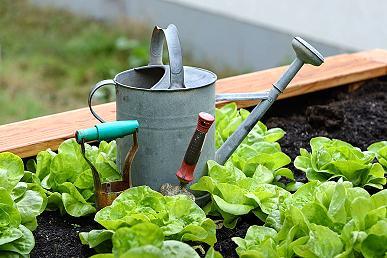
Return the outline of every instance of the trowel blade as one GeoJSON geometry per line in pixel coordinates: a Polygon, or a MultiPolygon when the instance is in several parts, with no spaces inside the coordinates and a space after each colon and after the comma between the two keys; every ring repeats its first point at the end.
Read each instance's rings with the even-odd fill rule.
{"type": "Polygon", "coordinates": [[[163,195],[168,196],[173,196],[181,194],[187,196],[194,201],[195,201],[195,197],[192,193],[187,190],[186,185],[187,184],[182,183],[179,185],[175,185],[168,183],[161,185],[160,191],[163,195]]]}

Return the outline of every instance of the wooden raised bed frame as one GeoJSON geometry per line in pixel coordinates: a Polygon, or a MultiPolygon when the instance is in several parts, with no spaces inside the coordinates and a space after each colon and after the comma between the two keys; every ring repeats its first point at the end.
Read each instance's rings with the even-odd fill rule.
{"type": "MultiPolygon", "coordinates": [[[[35,156],[38,152],[50,148],[55,151],[60,143],[65,140],[72,137],[75,130],[90,127],[99,122],[90,114],[88,107],[79,109],[32,119],[0,126],[0,152],[9,151],[23,157],[35,156]]],[[[344,54],[326,58],[325,63],[319,67],[314,67],[309,65],[305,65],[279,98],[286,98],[347,84],[360,82],[370,79],[387,75],[387,50],[376,49],[352,54],[344,54]]],[[[216,92],[221,93],[244,92],[258,92],[267,91],[278,78],[286,68],[285,66],[223,79],[219,80],[216,84],[216,92]]],[[[109,120],[115,120],[115,102],[96,106],[95,109],[101,115],[109,120]]],[[[238,102],[238,107],[245,107],[255,105],[255,101],[238,102]]],[[[221,106],[225,102],[217,103],[217,106],[221,106]]]]}

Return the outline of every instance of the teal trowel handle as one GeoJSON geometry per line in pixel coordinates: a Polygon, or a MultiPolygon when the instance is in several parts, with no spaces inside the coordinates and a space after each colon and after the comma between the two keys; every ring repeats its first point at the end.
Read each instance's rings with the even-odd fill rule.
{"type": "Polygon", "coordinates": [[[128,120],[122,121],[109,122],[98,124],[93,127],[76,131],[75,136],[77,142],[79,143],[83,142],[96,141],[94,140],[100,141],[105,140],[103,141],[108,141],[124,137],[131,134],[135,133],[139,127],[139,124],[137,120],[128,120]]]}

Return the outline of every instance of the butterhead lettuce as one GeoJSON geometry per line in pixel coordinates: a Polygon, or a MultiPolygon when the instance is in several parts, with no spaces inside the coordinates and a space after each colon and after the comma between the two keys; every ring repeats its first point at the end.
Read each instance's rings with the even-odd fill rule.
{"type": "MultiPolygon", "coordinates": [[[[371,187],[379,189],[383,189],[383,187],[386,183],[386,179],[384,176],[385,171],[380,163],[374,161],[375,153],[368,151],[363,151],[343,141],[324,137],[317,137],[310,140],[311,153],[304,149],[300,149],[300,156],[297,156],[294,162],[295,167],[305,172],[308,179],[313,180],[326,181],[341,178],[351,182],[354,186],[367,187],[371,187]]],[[[370,148],[374,150],[378,149],[376,144],[370,148]]],[[[382,155],[378,155],[383,161],[382,155]]]]}
{"type": "MultiPolygon", "coordinates": [[[[62,213],[67,213],[72,216],[77,217],[88,215],[96,212],[94,201],[95,201],[93,179],[91,170],[89,166],[82,155],[80,146],[74,139],[70,139],[63,142],[59,147],[57,153],[50,150],[42,151],[37,155],[35,167],[35,175],[41,182],[42,187],[45,188],[48,199],[47,210],[58,210],[62,213]]],[[[121,176],[115,163],[116,155],[116,145],[115,140],[109,143],[102,141],[98,147],[86,144],[86,155],[96,168],[99,173],[102,181],[110,181],[119,180],[121,176]]]]}
{"type": "Polygon", "coordinates": [[[139,186],[128,189],[118,196],[113,202],[111,206],[107,206],[96,213],[95,220],[107,229],[80,233],[80,238],[84,244],[89,244],[90,247],[95,247],[104,242],[112,236],[114,241],[114,235],[126,228],[125,230],[131,233],[132,227],[142,223],[151,223],[157,226],[166,240],[188,241],[208,243],[211,247],[216,241],[215,229],[216,229],[215,223],[205,215],[204,211],[193,201],[185,195],[169,196],[165,196],[153,190],[147,186],[139,186]]]}
{"type": "Polygon", "coordinates": [[[279,204],[285,200],[291,193],[278,186],[264,182],[259,168],[251,177],[246,176],[241,170],[229,163],[224,166],[219,165],[214,161],[208,161],[208,176],[201,177],[198,182],[190,186],[192,190],[208,192],[211,196],[211,201],[203,208],[208,214],[222,216],[224,219],[224,225],[229,228],[234,228],[240,216],[251,212],[264,222],[268,215],[277,212],[279,204]]]}
{"type": "Polygon", "coordinates": [[[268,219],[265,226],[251,226],[244,239],[234,236],[233,241],[238,245],[237,252],[241,257],[373,257],[383,257],[387,251],[386,241],[387,237],[387,189],[370,196],[364,189],[352,186],[351,182],[327,182],[321,183],[317,181],[308,183],[301,187],[281,204],[280,213],[280,223],[273,227],[268,219]]]}
{"type": "Polygon", "coordinates": [[[384,167],[385,171],[387,170],[387,141],[381,141],[371,144],[367,149],[367,150],[374,153],[379,163],[384,167]]]}
{"type": "Polygon", "coordinates": [[[91,256],[95,258],[111,257],[122,258],[131,258],[136,257],[141,258],[145,257],[148,258],[199,258],[199,256],[191,246],[182,242],[173,240],[165,240],[165,237],[161,228],[155,224],[143,222],[130,227],[122,227],[116,230],[112,235],[112,253],[105,253],[91,256]]]}
{"type": "Polygon", "coordinates": [[[36,183],[37,179],[33,179],[29,173],[24,171],[24,166],[22,160],[17,156],[11,153],[5,152],[0,153],[0,257],[16,257],[27,256],[31,251],[35,244],[34,238],[31,231],[36,229],[37,225],[36,217],[44,211],[47,203],[47,199],[43,189],[36,183]],[[24,179],[26,182],[20,181],[24,179]]]}
{"type": "MultiPolygon", "coordinates": [[[[247,118],[250,113],[248,110],[242,109],[237,110],[237,106],[235,102],[224,105],[221,109],[216,109],[216,148],[219,148],[228,138],[232,133],[236,131],[240,124],[247,118]]],[[[267,129],[267,128],[262,122],[258,122],[247,136],[243,143],[249,145],[258,142],[262,141],[271,142],[275,142],[282,138],[286,134],[282,129],[278,128],[267,129]]]]}

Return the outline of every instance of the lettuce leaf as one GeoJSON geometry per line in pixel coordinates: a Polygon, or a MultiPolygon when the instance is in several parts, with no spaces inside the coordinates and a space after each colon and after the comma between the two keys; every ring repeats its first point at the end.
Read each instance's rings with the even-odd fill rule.
{"type": "MultiPolygon", "coordinates": [[[[236,103],[230,103],[217,110],[216,108],[216,148],[219,148],[227,139],[232,133],[236,131],[239,126],[248,116],[250,112],[244,109],[237,109],[236,103]]],[[[283,130],[279,128],[273,128],[268,130],[266,126],[262,122],[258,122],[251,131],[246,138],[243,143],[249,145],[259,142],[263,141],[270,142],[275,142],[282,138],[286,134],[283,130]]]]}
{"type": "Polygon", "coordinates": [[[363,188],[353,187],[351,183],[345,181],[337,182],[326,182],[322,183],[315,181],[306,184],[299,188],[296,192],[281,203],[279,209],[281,222],[274,227],[269,220],[272,214],[268,216],[265,226],[250,226],[244,239],[237,237],[231,239],[238,245],[237,252],[241,257],[372,257],[383,257],[387,251],[387,247],[384,242],[387,238],[387,189],[370,196],[363,188]]]}
{"type": "Polygon", "coordinates": [[[16,185],[24,175],[24,167],[23,163],[19,157],[9,152],[2,152],[4,153],[0,153],[0,186],[4,188],[8,191],[11,191],[16,185]]]}
{"type": "MultiPolygon", "coordinates": [[[[276,142],[284,136],[285,132],[279,128],[268,129],[263,123],[259,121],[236,150],[226,164],[231,164],[239,169],[249,177],[253,177],[253,175],[263,183],[272,183],[280,186],[286,189],[286,186],[281,178],[285,178],[290,182],[288,190],[296,190],[301,184],[295,184],[293,172],[284,166],[290,164],[291,160],[286,154],[281,151],[280,145],[276,142]]],[[[250,112],[243,109],[238,110],[235,103],[230,103],[216,110],[216,147],[218,148],[223,144],[248,116],[250,112]]]]}
{"type": "Polygon", "coordinates": [[[37,179],[28,171],[25,172],[23,162],[19,157],[11,153],[5,152],[0,154],[0,180],[1,184],[0,189],[0,257],[10,257],[14,256],[18,257],[28,255],[34,247],[35,243],[33,235],[31,231],[37,228],[37,224],[36,217],[44,211],[47,203],[47,198],[37,179]]]}
{"type": "Polygon", "coordinates": [[[272,213],[272,218],[276,217],[273,213],[278,213],[279,206],[291,193],[278,186],[266,183],[261,171],[262,167],[258,168],[253,177],[248,177],[236,167],[229,163],[224,166],[219,165],[214,161],[208,161],[208,176],[203,176],[196,183],[191,186],[192,190],[209,192],[211,195],[211,202],[205,208],[208,214],[222,216],[224,220],[224,225],[229,228],[234,228],[240,216],[253,212],[260,220],[265,221],[268,215],[272,213]]]}
{"type": "MultiPolygon", "coordinates": [[[[88,215],[96,212],[94,201],[94,189],[92,173],[90,168],[82,155],[80,146],[74,139],[70,139],[63,142],[58,149],[58,153],[48,150],[40,152],[37,156],[34,175],[38,178],[42,187],[45,188],[48,199],[47,210],[58,210],[62,213],[67,213],[72,216],[77,217],[88,215]]],[[[110,181],[119,180],[121,176],[115,163],[116,155],[116,145],[115,140],[109,143],[102,141],[98,147],[86,144],[86,155],[94,165],[98,171],[103,182],[110,181]]]]}
{"type": "Polygon", "coordinates": [[[378,161],[384,168],[386,172],[387,170],[387,141],[381,141],[371,144],[367,149],[368,151],[373,152],[376,156],[378,160],[378,161]]]}
{"type": "Polygon", "coordinates": [[[143,222],[130,227],[121,227],[114,232],[112,236],[112,253],[99,254],[91,257],[99,258],[106,257],[119,257],[121,258],[126,257],[130,258],[134,257],[159,258],[199,258],[199,256],[191,246],[182,242],[173,240],[165,240],[163,230],[155,224],[147,222],[143,222]]]}
{"type": "MultiPolygon", "coordinates": [[[[142,232],[152,231],[153,237],[157,236],[156,232],[160,231],[166,240],[189,241],[206,243],[212,247],[216,241],[216,225],[211,219],[207,218],[203,210],[193,201],[185,195],[169,196],[165,196],[153,190],[147,186],[141,186],[128,189],[119,195],[113,202],[111,206],[107,206],[96,213],[95,218],[97,222],[107,229],[80,233],[80,237],[83,244],[87,244],[91,247],[96,247],[107,240],[110,240],[109,235],[113,233],[112,237],[113,241],[113,253],[115,253],[114,246],[121,246],[124,244],[118,244],[118,237],[115,243],[115,235],[127,235],[134,234],[145,241],[152,236],[142,236],[142,232]],[[153,229],[157,226],[158,229],[153,229]]],[[[130,248],[126,245],[125,249],[130,248]]]]}
{"type": "Polygon", "coordinates": [[[156,225],[151,223],[141,223],[135,225],[131,227],[122,227],[116,230],[112,237],[113,247],[113,254],[118,257],[121,256],[129,250],[135,248],[141,247],[142,246],[151,245],[155,247],[160,248],[163,246],[164,236],[162,229],[156,225]]]}
{"type": "Polygon", "coordinates": [[[251,145],[244,144],[242,143],[237,149],[228,162],[242,171],[246,176],[255,178],[263,183],[273,183],[285,188],[284,184],[279,182],[282,176],[293,182],[294,178],[293,172],[290,169],[283,167],[291,163],[291,158],[281,151],[280,145],[277,143],[262,141],[264,142],[257,142],[251,145]]]}
{"type": "MultiPolygon", "coordinates": [[[[310,140],[311,149],[311,153],[304,149],[300,149],[300,156],[297,156],[294,162],[294,166],[298,169],[305,172],[308,179],[313,180],[326,181],[341,178],[351,182],[354,186],[367,187],[371,187],[379,189],[383,189],[383,187],[386,183],[386,179],[384,176],[385,171],[383,168],[382,163],[372,163],[375,157],[375,153],[368,151],[362,151],[346,142],[334,139],[330,139],[325,137],[317,137],[310,140]]],[[[375,151],[383,144],[377,144],[369,146],[369,148],[375,151]]],[[[383,158],[381,154],[379,154],[380,159],[383,163],[383,158]]]]}

